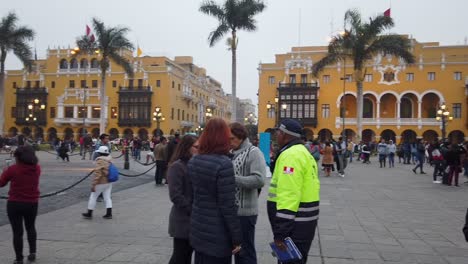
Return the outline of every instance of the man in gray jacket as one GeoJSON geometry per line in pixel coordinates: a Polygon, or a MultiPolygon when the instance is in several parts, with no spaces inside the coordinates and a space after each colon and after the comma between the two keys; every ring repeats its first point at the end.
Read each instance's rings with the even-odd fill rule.
{"type": "Polygon", "coordinates": [[[233,123],[230,125],[231,133],[231,143],[233,158],[233,163],[236,185],[236,203],[238,207],[238,215],[240,219],[242,232],[242,249],[240,253],[235,255],[235,264],[257,264],[255,245],[254,241],[255,233],[255,228],[258,212],[258,197],[260,193],[260,189],[264,186],[266,171],[266,163],[263,155],[259,149],[251,144],[247,136],[248,132],[244,126],[238,123],[233,123]]]}

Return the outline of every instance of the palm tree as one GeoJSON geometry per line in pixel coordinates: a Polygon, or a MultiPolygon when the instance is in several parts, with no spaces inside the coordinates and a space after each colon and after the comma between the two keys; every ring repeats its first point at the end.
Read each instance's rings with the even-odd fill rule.
{"type": "Polygon", "coordinates": [[[211,32],[208,38],[210,47],[211,47],[224,36],[230,32],[231,36],[228,42],[232,55],[232,120],[236,121],[236,113],[237,109],[236,100],[236,89],[237,61],[236,57],[237,53],[237,46],[238,42],[237,35],[237,30],[255,31],[257,27],[254,16],[264,10],[265,4],[259,0],[226,0],[222,6],[211,0],[207,0],[202,3],[199,10],[201,12],[214,17],[218,20],[219,24],[216,29],[211,32]]]}
{"type": "Polygon", "coordinates": [[[106,74],[111,61],[122,67],[129,77],[133,77],[134,73],[131,62],[119,52],[122,50],[134,50],[134,46],[125,35],[129,32],[129,29],[125,27],[106,27],[104,23],[97,18],[93,18],[92,25],[97,38],[95,39],[85,35],[81,37],[77,40],[77,44],[80,50],[89,54],[93,54],[96,53],[101,55],[101,60],[99,61],[101,72],[101,84],[100,91],[101,97],[100,106],[101,110],[100,127],[100,133],[105,133],[107,116],[104,116],[107,101],[106,100],[106,74]]]}
{"type": "Polygon", "coordinates": [[[353,62],[354,78],[356,80],[357,94],[357,123],[358,137],[362,136],[363,95],[363,81],[367,68],[366,63],[380,53],[393,55],[401,58],[408,64],[414,63],[415,59],[413,55],[410,51],[410,43],[409,39],[400,35],[392,34],[388,34],[382,35],[384,31],[394,26],[393,18],[382,15],[379,15],[364,23],[358,10],[348,10],[345,14],[344,20],[345,24],[344,33],[333,37],[328,46],[328,54],[315,64],[312,69],[315,78],[327,66],[336,63],[340,61],[344,62],[348,60],[353,62]]]}
{"type": "Polygon", "coordinates": [[[25,26],[17,26],[18,18],[15,13],[8,13],[0,22],[0,136],[4,130],[5,110],[5,63],[8,52],[13,52],[20,60],[24,64],[25,68],[29,70],[32,64],[32,49],[28,44],[28,42],[34,39],[35,32],[31,29],[25,26]]]}

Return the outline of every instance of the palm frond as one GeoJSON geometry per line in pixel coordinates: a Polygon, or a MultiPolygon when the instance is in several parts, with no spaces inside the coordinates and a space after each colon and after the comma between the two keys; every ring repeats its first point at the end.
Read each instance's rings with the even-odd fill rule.
{"type": "Polygon", "coordinates": [[[345,14],[345,20],[344,18],[345,23],[350,25],[352,27],[349,29],[354,30],[358,30],[361,28],[362,22],[361,16],[360,12],[356,9],[349,9],[345,14]]]}
{"type": "Polygon", "coordinates": [[[415,62],[414,55],[409,51],[410,47],[410,40],[399,35],[384,35],[379,37],[366,49],[366,53],[370,55],[375,55],[380,52],[400,57],[407,63],[411,64],[415,62]]]}
{"type": "Polygon", "coordinates": [[[201,5],[199,9],[200,12],[216,17],[218,20],[222,20],[224,18],[225,14],[221,6],[220,6],[214,1],[210,0],[208,1],[204,1],[201,5]]]}
{"type": "Polygon", "coordinates": [[[385,30],[390,28],[394,26],[394,22],[392,18],[386,16],[380,15],[378,16],[370,19],[369,23],[366,23],[363,30],[363,34],[367,36],[364,37],[374,37],[383,33],[385,30]]]}
{"type": "Polygon", "coordinates": [[[22,41],[15,42],[12,51],[25,66],[26,68],[30,69],[32,64],[33,55],[32,53],[32,49],[27,43],[22,41]]]}
{"type": "Polygon", "coordinates": [[[209,43],[210,47],[214,46],[215,43],[220,39],[227,33],[228,33],[230,29],[227,24],[222,23],[213,31],[210,34],[208,38],[209,43]]]}
{"type": "Polygon", "coordinates": [[[16,24],[18,20],[16,13],[11,12],[6,15],[8,16],[3,17],[0,23],[0,32],[4,33],[14,30],[16,24]]]}
{"type": "Polygon", "coordinates": [[[134,74],[134,70],[132,65],[130,61],[126,58],[120,55],[118,51],[111,51],[113,52],[109,53],[109,58],[115,63],[123,67],[125,72],[129,75],[130,78],[133,78],[134,74]]]}
{"type": "Polygon", "coordinates": [[[343,59],[343,56],[340,54],[333,53],[329,53],[324,57],[313,65],[312,68],[312,75],[317,78],[320,72],[322,72],[325,68],[327,66],[331,64],[337,63],[339,61],[343,59]]]}

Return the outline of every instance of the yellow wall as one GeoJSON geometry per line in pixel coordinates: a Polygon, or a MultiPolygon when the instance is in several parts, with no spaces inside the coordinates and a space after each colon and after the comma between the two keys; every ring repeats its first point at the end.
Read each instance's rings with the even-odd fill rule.
{"type": "MultiPolygon", "coordinates": [[[[412,65],[404,65],[396,58],[382,56],[378,62],[375,57],[367,63],[367,74],[372,74],[372,81],[363,83],[364,87],[364,96],[372,99],[374,111],[373,116],[372,124],[364,124],[363,129],[370,129],[374,132],[378,139],[382,131],[389,129],[393,131],[399,140],[404,130],[413,130],[420,138],[427,130],[433,130],[441,137],[441,123],[430,117],[431,108],[437,107],[444,101],[453,115],[453,104],[457,103],[461,104],[461,117],[448,122],[447,135],[453,131],[460,131],[468,140],[467,103],[467,89],[464,82],[468,79],[468,46],[441,46],[437,43],[422,43],[412,40],[416,63],[412,65]],[[413,120],[402,118],[398,119],[397,104],[400,97],[407,93],[413,101],[413,120]],[[398,80],[396,83],[380,83],[383,73],[388,70],[394,71],[398,80]],[[435,72],[435,80],[428,81],[428,72],[435,72]],[[407,73],[414,73],[414,82],[407,81],[407,73]],[[454,80],[454,72],[461,72],[461,80],[454,80]],[[377,104],[380,100],[380,118],[377,118],[377,104]],[[421,101],[421,113],[419,118],[419,101],[421,101]],[[400,67],[397,71],[391,67],[400,67]],[[428,95],[422,95],[430,91],[428,95]]],[[[289,83],[289,74],[296,74],[296,84],[301,82],[300,74],[307,74],[308,83],[319,81],[319,91],[317,113],[318,123],[317,127],[307,127],[313,131],[315,138],[321,129],[329,129],[336,138],[342,132],[341,121],[336,119],[340,113],[340,97],[343,92],[343,70],[348,74],[352,74],[353,66],[351,62],[347,61],[345,70],[342,63],[328,66],[316,79],[311,75],[310,66],[326,55],[327,47],[310,47],[292,48],[291,52],[284,54],[275,54],[275,63],[263,63],[259,65],[259,132],[275,126],[275,119],[267,116],[267,102],[273,102],[280,82],[289,83]],[[330,105],[330,115],[327,119],[322,117],[322,107],[325,103],[330,105]],[[268,83],[272,76],[275,80],[274,84],[268,83]],[[329,76],[329,82],[325,82],[324,76],[329,76]]],[[[356,82],[345,82],[346,98],[347,118],[356,119],[356,82]]],[[[349,119],[346,128],[357,132],[356,125],[349,119]]]]}
{"type": "MultiPolygon", "coordinates": [[[[133,58],[128,52],[127,57],[135,66],[134,86],[138,86],[138,79],[143,79],[143,86],[150,86],[152,90],[152,113],[156,105],[160,107],[165,119],[161,124],[161,128],[166,135],[178,131],[182,133],[195,132],[198,126],[203,126],[206,121],[205,114],[210,98],[215,99],[215,105],[211,106],[215,117],[220,117],[228,121],[231,114],[228,98],[224,93],[220,83],[208,76],[205,69],[195,66],[191,57],[176,57],[174,61],[165,57],[153,57],[133,58]],[[184,83],[189,83],[194,96],[184,96],[184,83]],[[157,88],[157,80],[161,82],[157,88]],[[171,117],[171,109],[175,110],[171,117]],[[179,120],[177,115],[179,109],[179,120]],[[171,83],[174,82],[174,89],[171,83]]],[[[63,137],[66,128],[71,128],[77,136],[83,124],[75,122],[58,125],[50,115],[51,107],[55,107],[55,115],[58,116],[58,97],[63,96],[70,80],[74,80],[76,89],[81,90],[81,80],[86,80],[89,89],[93,89],[91,81],[96,80],[99,88],[101,84],[101,75],[99,70],[89,69],[82,71],[70,69],[59,69],[59,63],[63,58],[70,62],[73,57],[69,49],[48,50],[46,59],[37,61],[37,70],[28,73],[22,70],[7,70],[6,89],[6,111],[5,130],[3,134],[7,134],[15,127],[20,133],[26,126],[16,124],[16,118],[10,114],[16,105],[16,96],[13,82],[19,88],[26,87],[27,81],[31,81],[34,90],[35,80],[40,80],[40,87],[46,87],[48,91],[47,104],[47,126],[42,127],[46,139],[48,129],[56,128],[59,137],[63,137]],[[52,89],[52,82],[56,84],[52,89]]],[[[111,62],[110,69],[106,75],[106,94],[109,98],[106,134],[113,128],[118,129],[120,138],[124,130],[130,128],[136,135],[140,127],[119,127],[118,118],[112,118],[111,107],[118,107],[119,98],[118,93],[120,86],[129,87],[129,81],[121,67],[111,62]],[[117,87],[112,87],[115,80],[117,87]]],[[[76,105],[81,109],[83,102],[79,98],[69,97],[63,103],[67,105],[76,105]]],[[[86,105],[100,106],[100,98],[92,96],[87,99],[86,105]]],[[[89,62],[94,58],[100,59],[100,55],[91,56],[85,55],[77,56],[78,62],[85,57],[89,62]]],[[[151,127],[144,127],[150,136],[156,128],[156,121],[151,121],[151,127]]],[[[87,124],[86,128],[89,132],[99,127],[99,124],[87,124]]],[[[29,128],[36,130],[35,125],[31,124],[29,128]]]]}

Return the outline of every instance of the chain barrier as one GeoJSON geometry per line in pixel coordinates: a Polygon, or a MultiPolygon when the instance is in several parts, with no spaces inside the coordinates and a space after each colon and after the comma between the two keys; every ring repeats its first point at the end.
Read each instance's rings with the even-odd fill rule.
{"type": "MultiPolygon", "coordinates": [[[[82,182],[92,175],[92,174],[94,171],[94,170],[90,172],[84,177],[78,181],[71,185],[66,188],[62,189],[58,191],[46,194],[39,196],[39,198],[45,198],[56,195],[60,193],[62,193],[74,187],[82,182]]],[[[8,196],[0,196],[0,199],[8,199],[8,196]]]]}
{"type": "Polygon", "coordinates": [[[133,160],[143,166],[149,166],[154,164],[157,162],[154,161],[150,163],[143,163],[136,159],[133,160]]]}
{"type": "Polygon", "coordinates": [[[119,175],[126,177],[138,177],[144,175],[150,171],[157,166],[156,165],[155,163],[154,166],[151,167],[151,168],[144,172],[139,174],[134,175],[130,175],[119,172],[119,175]]]}
{"type": "Polygon", "coordinates": [[[122,153],[122,154],[116,157],[114,157],[110,156],[114,159],[117,159],[122,157],[125,153],[122,153]]]}

